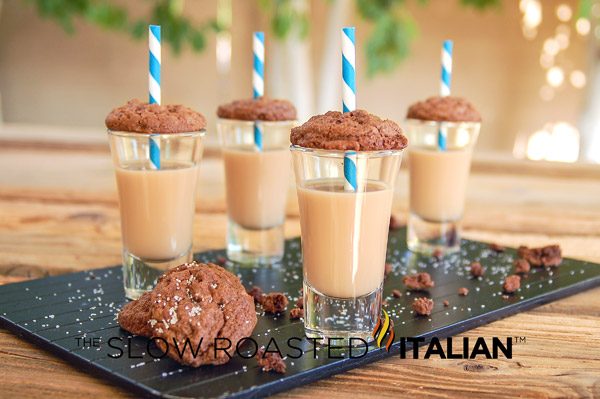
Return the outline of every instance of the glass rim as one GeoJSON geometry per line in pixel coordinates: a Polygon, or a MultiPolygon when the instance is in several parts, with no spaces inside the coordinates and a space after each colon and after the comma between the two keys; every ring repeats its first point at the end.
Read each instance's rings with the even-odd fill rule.
{"type": "Polygon", "coordinates": [[[217,118],[217,123],[232,124],[246,125],[251,126],[257,123],[267,126],[282,126],[294,124],[298,123],[297,119],[292,120],[274,121],[269,121],[257,120],[255,121],[249,120],[233,119],[223,118],[217,118]]]}
{"type": "Polygon", "coordinates": [[[202,129],[200,130],[187,132],[167,133],[151,132],[153,133],[133,132],[107,129],[107,134],[122,137],[143,137],[158,136],[169,137],[169,136],[181,138],[184,137],[202,137],[206,135],[206,129],[202,129]]]}
{"type": "Polygon", "coordinates": [[[405,118],[406,123],[411,123],[436,127],[440,125],[449,126],[459,126],[472,127],[481,126],[481,121],[445,121],[425,120],[413,118],[405,118]]]}
{"type": "MultiPolygon", "coordinates": [[[[290,144],[290,151],[296,151],[306,153],[312,153],[316,155],[323,156],[327,156],[339,158],[343,158],[346,152],[351,150],[319,149],[320,148],[303,147],[298,145],[290,144]]],[[[355,151],[358,158],[362,158],[381,157],[389,156],[398,155],[402,154],[407,147],[401,149],[388,149],[382,150],[360,151],[355,151]]]]}

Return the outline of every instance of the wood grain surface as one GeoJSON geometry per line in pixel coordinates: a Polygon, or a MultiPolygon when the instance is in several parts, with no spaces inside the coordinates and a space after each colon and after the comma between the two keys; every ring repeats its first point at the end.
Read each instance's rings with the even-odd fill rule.
{"type": "MultiPolygon", "coordinates": [[[[51,144],[45,136],[31,134],[22,138],[0,130],[0,284],[120,263],[120,227],[113,171],[108,150],[101,140],[74,138],[78,133],[49,135],[51,144]]],[[[403,360],[395,357],[280,394],[288,398],[407,397],[531,397],[535,398],[600,397],[600,289],[594,289],[470,331],[465,336],[511,336],[526,337],[526,342],[516,344],[512,360],[403,360]]],[[[481,154],[475,158],[469,186],[464,228],[465,237],[513,246],[560,243],[566,256],[600,262],[600,167],[589,165],[566,165],[517,161],[500,154],[481,154]]],[[[80,372],[58,358],[39,349],[7,331],[0,330],[0,397],[88,397],[103,398],[128,396],[127,392],[91,375],[80,372]]],[[[215,149],[209,149],[203,162],[195,223],[194,251],[223,247],[226,227],[222,165],[215,149]]],[[[402,170],[397,186],[393,212],[404,221],[407,205],[407,174],[402,170]]],[[[299,235],[298,210],[291,186],[285,235],[299,235]]]]}

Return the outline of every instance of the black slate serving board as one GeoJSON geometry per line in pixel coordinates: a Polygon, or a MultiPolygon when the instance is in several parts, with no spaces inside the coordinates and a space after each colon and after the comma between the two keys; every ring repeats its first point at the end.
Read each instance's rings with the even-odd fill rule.
{"type": "MultiPolygon", "coordinates": [[[[115,315],[125,302],[120,266],[116,266],[19,283],[0,286],[0,325],[94,375],[106,378],[108,382],[118,384],[140,395],[160,397],[252,397],[265,396],[311,382],[398,353],[400,340],[395,341],[390,351],[373,346],[363,358],[351,359],[341,349],[336,353],[345,355],[345,359],[330,359],[324,346],[315,350],[305,338],[300,345],[307,351],[300,359],[287,359],[287,374],[264,373],[253,359],[246,359],[236,356],[227,364],[219,367],[207,366],[196,369],[183,366],[166,357],[157,361],[147,353],[148,349],[157,355],[159,350],[144,338],[132,336],[118,326],[115,315]],[[119,352],[106,344],[110,337],[123,337],[122,349],[142,358],[121,357],[115,360],[107,355],[119,352]],[[77,338],[99,339],[100,347],[78,345],[77,338]]],[[[405,229],[390,232],[387,260],[393,264],[393,272],[386,278],[384,294],[387,304],[385,308],[392,318],[396,337],[444,338],[509,315],[600,285],[600,265],[566,258],[558,269],[534,269],[522,282],[521,289],[512,296],[503,296],[501,292],[504,278],[513,273],[514,249],[497,254],[484,243],[463,240],[461,252],[439,260],[416,256],[407,251],[405,245],[405,229]],[[404,275],[422,271],[429,272],[437,285],[426,294],[436,302],[431,317],[417,317],[412,313],[411,304],[417,294],[405,292],[401,280],[404,275]],[[480,261],[486,269],[485,277],[478,279],[470,278],[467,267],[472,261],[480,261]],[[458,297],[457,292],[461,286],[471,290],[467,297],[458,297]],[[400,298],[392,298],[392,289],[400,289],[405,294],[400,298]],[[443,300],[448,300],[451,306],[443,307],[443,300]]],[[[247,287],[258,285],[266,291],[284,291],[290,296],[290,309],[297,298],[302,284],[302,275],[299,238],[286,241],[286,254],[281,266],[264,269],[226,267],[239,276],[247,287]]],[[[272,336],[282,343],[292,336],[303,337],[303,325],[300,320],[290,321],[287,314],[276,316],[259,313],[259,321],[253,336],[260,344],[266,344],[272,336]]],[[[225,255],[223,250],[195,254],[196,260],[214,262],[225,255]]]]}

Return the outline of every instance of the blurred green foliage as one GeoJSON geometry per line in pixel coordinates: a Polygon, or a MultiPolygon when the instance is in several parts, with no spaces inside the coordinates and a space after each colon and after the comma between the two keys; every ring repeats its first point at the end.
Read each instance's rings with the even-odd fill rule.
{"type": "MultiPolygon", "coordinates": [[[[363,48],[366,53],[367,67],[367,75],[372,76],[378,73],[391,71],[401,63],[410,53],[410,45],[418,33],[417,23],[407,9],[408,0],[354,0],[360,16],[371,23],[373,27],[363,48]]],[[[307,35],[308,27],[308,18],[306,14],[296,9],[293,0],[259,0],[262,7],[270,16],[273,31],[277,37],[284,38],[296,28],[303,35],[307,35]]],[[[458,0],[462,5],[480,10],[500,5],[501,0],[458,0]]],[[[412,0],[419,4],[424,6],[429,4],[430,0],[412,0]]],[[[336,0],[327,0],[331,2],[336,0]]]]}
{"type": "Polygon", "coordinates": [[[141,19],[131,19],[126,7],[109,0],[22,0],[35,6],[41,16],[47,18],[55,20],[66,32],[71,34],[75,33],[75,20],[80,19],[108,30],[113,30],[125,32],[138,39],[146,38],[149,23],[162,25],[162,41],[170,44],[175,53],[180,53],[186,44],[195,51],[202,51],[206,45],[206,35],[211,31],[220,31],[219,27],[215,20],[211,20],[199,25],[192,22],[182,15],[184,0],[150,0],[151,9],[148,17],[141,19]]]}
{"type": "MultiPolygon", "coordinates": [[[[75,20],[80,19],[108,30],[122,31],[138,39],[145,38],[148,24],[160,24],[162,28],[162,40],[173,48],[174,52],[179,53],[186,45],[196,52],[205,49],[207,33],[218,32],[221,28],[214,18],[198,25],[183,16],[184,0],[147,0],[150,7],[150,14],[145,18],[133,20],[123,2],[117,2],[113,0],[21,0],[35,6],[41,16],[55,20],[69,33],[75,33],[75,20]]],[[[359,14],[372,25],[372,29],[363,48],[366,53],[368,75],[391,71],[409,54],[411,43],[418,33],[417,23],[407,9],[407,5],[411,0],[354,0],[359,14]]],[[[309,16],[305,10],[298,7],[295,0],[258,0],[261,7],[268,15],[272,30],[276,37],[284,39],[294,31],[301,37],[305,37],[309,30],[309,16]]],[[[501,0],[458,0],[463,6],[481,10],[500,5],[501,0]]],[[[430,0],[412,0],[418,4],[435,6],[430,0]]],[[[584,6],[593,0],[581,0],[583,12],[589,7],[584,6]]]]}

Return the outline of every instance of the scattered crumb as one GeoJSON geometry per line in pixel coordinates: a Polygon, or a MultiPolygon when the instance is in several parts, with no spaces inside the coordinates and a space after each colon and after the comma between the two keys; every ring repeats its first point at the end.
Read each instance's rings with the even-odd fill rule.
{"type": "Polygon", "coordinates": [[[409,275],[408,275],[403,278],[403,282],[407,288],[407,289],[412,290],[423,290],[434,287],[435,285],[434,281],[431,278],[430,274],[425,272],[409,275]]]}
{"type": "Polygon", "coordinates": [[[389,230],[396,230],[401,228],[402,227],[403,227],[402,223],[393,215],[391,215],[390,218],[389,230]]]}
{"type": "Polygon", "coordinates": [[[534,248],[529,248],[525,246],[520,246],[518,249],[518,256],[523,259],[527,260],[531,266],[538,267],[556,267],[560,265],[562,261],[562,252],[559,245],[550,245],[542,247],[534,248]]]}
{"type": "Polygon", "coordinates": [[[529,262],[527,260],[523,259],[516,259],[514,263],[515,269],[515,273],[520,274],[525,274],[529,272],[531,267],[529,262]]]}
{"type": "Polygon", "coordinates": [[[400,290],[396,289],[395,288],[392,292],[392,294],[394,298],[398,298],[402,297],[402,292],[400,290]]]}
{"type": "Polygon", "coordinates": [[[270,293],[262,296],[261,304],[266,313],[271,313],[276,314],[284,312],[287,307],[288,303],[288,299],[283,293],[275,292],[270,293]]]}
{"type": "Polygon", "coordinates": [[[392,264],[390,263],[385,263],[384,276],[386,277],[392,272],[393,268],[392,264]]]}
{"type": "Polygon", "coordinates": [[[226,264],[227,260],[226,258],[222,256],[218,256],[216,259],[216,262],[217,264],[222,266],[226,264]]]}
{"type": "Polygon", "coordinates": [[[448,307],[450,304],[448,300],[444,300],[443,303],[444,307],[448,307]]]}
{"type": "Polygon", "coordinates": [[[433,257],[438,260],[440,260],[443,256],[443,251],[440,249],[438,248],[433,251],[432,256],[433,257]]]}
{"type": "Polygon", "coordinates": [[[500,253],[505,251],[505,247],[499,244],[495,243],[490,243],[489,246],[489,248],[495,252],[500,253]]]}
{"type": "Polygon", "coordinates": [[[458,295],[463,296],[467,296],[469,292],[469,290],[465,287],[460,287],[458,291],[458,295]]]}
{"type": "Polygon", "coordinates": [[[253,297],[255,302],[257,303],[261,303],[262,301],[263,295],[264,297],[263,291],[260,287],[256,286],[253,286],[251,290],[246,292],[253,297]]]}
{"type": "Polygon", "coordinates": [[[513,293],[519,289],[520,285],[521,277],[517,275],[511,275],[506,278],[504,282],[503,287],[504,292],[508,294],[513,293]]]}
{"type": "Polygon", "coordinates": [[[485,271],[480,262],[472,262],[470,266],[470,272],[471,276],[476,277],[481,277],[484,275],[485,271]]]}
{"type": "Polygon", "coordinates": [[[290,310],[290,319],[294,320],[295,319],[299,319],[303,317],[304,317],[304,310],[301,308],[295,307],[290,310]]]}
{"type": "Polygon", "coordinates": [[[420,297],[418,298],[417,298],[413,301],[412,306],[413,310],[415,311],[417,315],[427,316],[431,315],[431,312],[433,308],[434,304],[433,300],[430,299],[425,297],[420,297]]]}
{"type": "Polygon", "coordinates": [[[262,367],[262,371],[265,372],[273,371],[282,374],[286,373],[286,364],[279,353],[275,353],[271,352],[265,353],[265,349],[262,348],[257,351],[256,358],[258,365],[262,367]]]}

